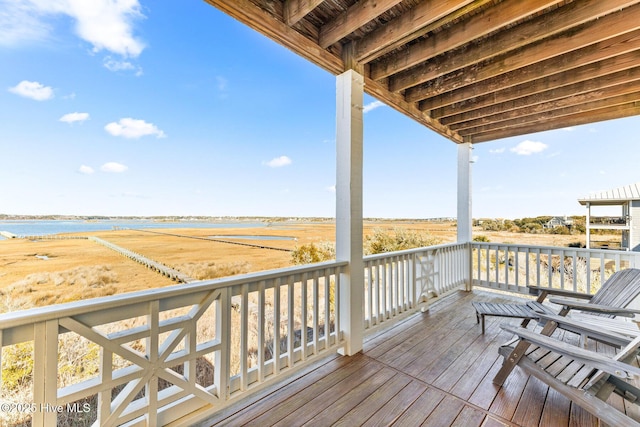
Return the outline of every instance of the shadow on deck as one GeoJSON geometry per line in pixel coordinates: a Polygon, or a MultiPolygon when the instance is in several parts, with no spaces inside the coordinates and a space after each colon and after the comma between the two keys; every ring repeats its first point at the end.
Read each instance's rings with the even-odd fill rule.
{"type": "Polygon", "coordinates": [[[457,292],[433,305],[427,313],[418,313],[399,325],[371,337],[365,342],[364,351],[352,357],[331,356],[299,375],[222,411],[201,425],[233,425],[288,426],[301,425],[324,426],[332,425],[399,426],[597,426],[598,420],[536,379],[526,375],[517,367],[503,387],[495,386],[491,381],[503,362],[498,353],[498,346],[512,337],[498,326],[502,323],[519,324],[519,319],[487,318],[486,334],[482,336],[471,301],[505,301],[505,297],[489,292],[457,292]]]}

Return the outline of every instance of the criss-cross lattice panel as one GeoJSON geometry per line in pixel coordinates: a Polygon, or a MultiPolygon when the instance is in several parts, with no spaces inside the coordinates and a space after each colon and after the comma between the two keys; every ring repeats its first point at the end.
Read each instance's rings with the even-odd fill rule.
{"type": "Polygon", "coordinates": [[[224,324],[221,301],[227,290],[212,290],[139,303],[58,319],[58,380],[56,396],[47,398],[54,403],[81,411],[85,404],[95,407],[96,425],[104,426],[130,424],[163,425],[205,406],[215,406],[226,399],[225,357],[221,338],[224,324]],[[69,368],[69,359],[65,361],[60,356],[74,342],[88,350],[88,356],[78,361],[86,366],[69,368]]]}

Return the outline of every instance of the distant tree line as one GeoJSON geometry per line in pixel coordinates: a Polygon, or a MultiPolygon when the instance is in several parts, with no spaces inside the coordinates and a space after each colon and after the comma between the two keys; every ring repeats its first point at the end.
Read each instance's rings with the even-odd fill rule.
{"type": "Polygon", "coordinates": [[[541,234],[541,233],[552,234],[562,234],[566,235],[573,234],[586,234],[586,216],[574,216],[563,218],[563,224],[553,224],[551,220],[558,217],[546,216],[539,216],[537,217],[529,217],[511,220],[509,219],[489,219],[475,220],[474,225],[481,227],[483,231],[504,231],[520,233],[541,234]]]}

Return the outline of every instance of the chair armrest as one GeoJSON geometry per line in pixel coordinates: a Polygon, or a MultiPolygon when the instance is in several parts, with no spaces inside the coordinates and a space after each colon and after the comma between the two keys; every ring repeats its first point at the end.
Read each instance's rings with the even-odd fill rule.
{"type": "Polygon", "coordinates": [[[541,287],[533,286],[528,286],[529,292],[535,295],[536,294],[541,295],[543,292],[547,294],[556,295],[567,297],[583,299],[588,299],[586,300],[592,299],[593,295],[566,290],[560,289],[541,287]]]}
{"type": "MultiPolygon", "coordinates": [[[[632,341],[630,337],[608,329],[606,324],[586,324],[582,321],[563,316],[559,316],[554,314],[539,313],[540,320],[555,321],[559,328],[602,342],[619,347],[624,347],[632,341]]],[[[590,316],[599,319],[603,318],[594,316],[590,316]]]]}
{"type": "Polygon", "coordinates": [[[560,298],[551,298],[549,302],[561,305],[569,308],[596,313],[627,317],[635,317],[635,314],[640,314],[640,310],[630,309],[589,303],[560,298]]]}
{"type": "Polygon", "coordinates": [[[583,363],[607,373],[623,379],[631,379],[640,377],[640,368],[618,361],[606,356],[565,343],[549,337],[532,332],[524,328],[507,325],[501,325],[501,328],[518,336],[523,340],[538,346],[552,351],[583,363]]]}

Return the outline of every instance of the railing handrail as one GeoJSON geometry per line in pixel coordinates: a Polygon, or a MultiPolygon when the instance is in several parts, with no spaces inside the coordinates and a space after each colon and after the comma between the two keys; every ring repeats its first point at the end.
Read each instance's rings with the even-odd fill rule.
{"type": "MultiPolygon", "coordinates": [[[[506,247],[550,251],[564,251],[562,252],[573,251],[595,253],[599,253],[602,251],[598,249],[569,247],[553,246],[527,245],[507,243],[487,242],[471,242],[472,246],[491,247],[506,247]]],[[[627,251],[608,250],[607,254],[615,255],[615,254],[635,256],[640,256],[640,253],[635,255],[627,251]]]]}
{"type": "Polygon", "coordinates": [[[364,262],[375,260],[410,254],[419,253],[427,251],[431,251],[440,249],[449,248],[468,244],[466,243],[460,243],[457,242],[453,243],[448,243],[430,246],[390,252],[387,252],[379,254],[367,255],[363,257],[364,262]]]}
{"type": "Polygon", "coordinates": [[[241,285],[250,282],[273,279],[284,275],[301,274],[332,267],[342,267],[349,264],[345,261],[333,261],[324,262],[238,275],[226,278],[213,279],[146,290],[126,293],[48,306],[16,311],[0,314],[0,331],[6,329],[37,323],[60,318],[69,317],[101,310],[154,301],[186,294],[194,293],[241,285]]]}

